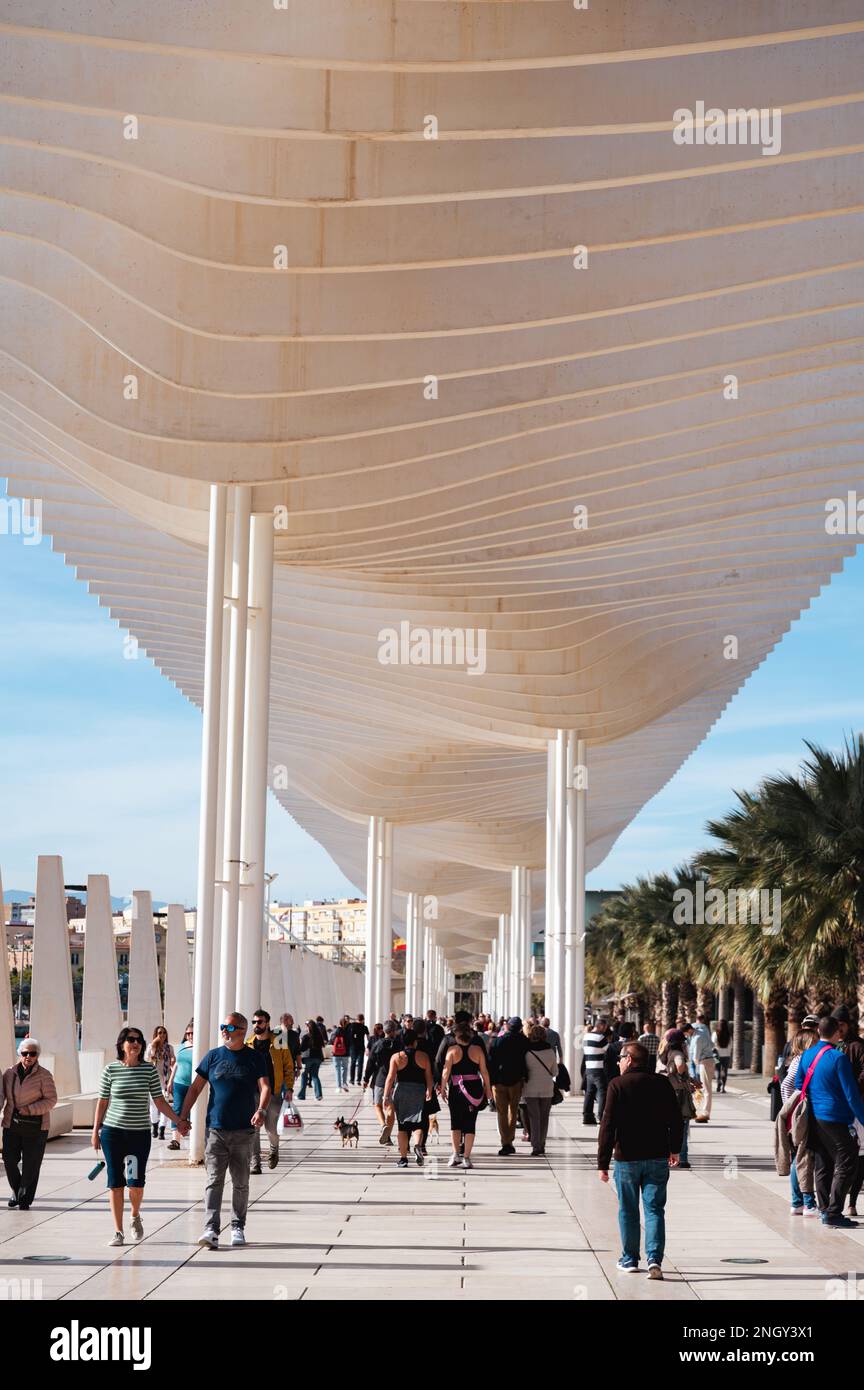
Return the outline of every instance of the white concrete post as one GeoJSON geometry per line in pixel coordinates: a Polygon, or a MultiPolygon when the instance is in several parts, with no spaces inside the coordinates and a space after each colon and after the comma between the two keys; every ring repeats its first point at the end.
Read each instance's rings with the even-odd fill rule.
{"type": "Polygon", "coordinates": [[[237,1006],[249,1019],[261,1003],[262,978],[261,965],[266,896],[265,869],[266,818],[268,787],[268,760],[274,552],[273,514],[269,513],[252,515],[250,525],[250,558],[248,584],[248,622],[245,683],[245,721],[240,859],[246,867],[242,873],[239,908],[237,981],[237,1006]]]}
{"type": "Polygon", "coordinates": [[[393,943],[392,920],[393,846],[393,825],[382,818],[380,873],[381,889],[379,907],[379,994],[381,1018],[386,1018],[392,1007],[392,953],[393,943]]]}
{"type": "Polygon", "coordinates": [[[573,1066],[571,1070],[571,1079],[579,1076],[582,1058],[585,1014],[586,894],[585,888],[588,799],[587,776],[587,750],[586,741],[579,739],[576,746],[576,766],[579,773],[579,784],[576,794],[576,872],[574,996],[573,1066]]]}
{"type": "Polygon", "coordinates": [[[406,943],[405,958],[405,1009],[413,1015],[417,1014],[418,1004],[416,997],[416,974],[417,928],[415,907],[416,895],[412,891],[407,895],[405,918],[405,939],[406,943]]]}
{"type": "MultiPolygon", "coordinates": [[[[224,550],[224,577],[221,597],[222,607],[222,633],[220,674],[220,709],[218,743],[218,774],[216,786],[217,803],[216,820],[216,852],[214,866],[213,930],[211,952],[211,1002],[207,1046],[212,1047],[222,1044],[219,1025],[222,1020],[219,983],[220,977],[223,904],[222,882],[225,829],[225,801],[229,706],[227,697],[230,642],[231,608],[228,596],[231,590],[231,544],[226,524],[226,536],[224,550]]],[[[193,1134],[196,1121],[194,1117],[203,1106],[203,1101],[193,1112],[193,1134]]]]}
{"type": "Polygon", "coordinates": [[[80,1093],[80,1081],[76,1023],[62,861],[59,856],[38,856],[29,1031],[41,1044],[44,1052],[53,1057],[53,1074],[59,1097],[80,1093]]]}
{"type": "Polygon", "coordinates": [[[525,1019],[530,1012],[531,1002],[532,933],[532,906],[531,871],[527,868],[523,868],[521,889],[522,893],[522,916],[523,928],[522,961],[523,976],[520,1015],[525,1019]]]}
{"type": "Polygon", "coordinates": [[[522,882],[522,868],[515,865],[511,871],[511,911],[510,915],[512,947],[510,962],[510,995],[514,1011],[521,1014],[522,1006],[523,945],[524,927],[522,915],[523,905],[522,882]]]}
{"type": "Polygon", "coordinates": [[[184,907],[172,903],[167,909],[166,926],[166,956],[164,1021],[170,1043],[176,1048],[183,1039],[186,1026],[192,1016],[193,1002],[189,963],[189,956],[184,907]]]}
{"type": "Polygon", "coordinates": [[[149,1045],[156,1027],[162,1024],[163,1017],[151,892],[135,889],[132,896],[127,1024],[140,1029],[149,1045]]]}
{"type": "Polygon", "coordinates": [[[114,1060],[116,1040],[123,1025],[113,927],[109,880],[106,875],[88,875],[87,890],[82,1008],[81,1051],[107,1052],[107,1060],[114,1060]]]}
{"type": "MultiPolygon", "coordinates": [[[[6,969],[0,985],[0,1069],[5,1070],[13,1066],[16,1056],[16,1048],[10,971],[6,969]]],[[[0,922],[3,928],[3,946],[5,952],[8,942],[6,923],[7,910],[4,903],[3,894],[2,875],[0,875],[0,922]]]]}
{"type": "Polygon", "coordinates": [[[222,904],[219,989],[220,1013],[224,1015],[239,1007],[236,1001],[238,934],[240,886],[246,653],[247,637],[251,488],[237,485],[233,488],[234,502],[230,604],[230,630],[227,697],[228,705],[222,884],[222,904]]]}
{"type": "MultiPolygon", "coordinates": [[[[227,495],[224,485],[211,485],[210,504],[206,609],[202,740],[193,1015],[195,1020],[194,1061],[196,1066],[211,1044],[214,1001],[217,992],[214,979],[214,909],[217,845],[220,727],[224,610],[227,495]]],[[[204,1152],[204,1098],[192,1111],[192,1131],[190,1139],[190,1161],[201,1163],[204,1152]]]]}
{"type": "Polygon", "coordinates": [[[378,957],[377,929],[378,925],[378,862],[379,818],[373,815],[369,819],[367,850],[367,890],[365,964],[364,1015],[371,1033],[374,1022],[382,1022],[377,1013],[379,994],[377,981],[378,957]]]}
{"type": "Polygon", "coordinates": [[[554,892],[554,994],[547,1004],[552,1027],[557,1030],[562,1029],[564,1010],[564,950],[566,899],[566,787],[567,761],[567,732],[559,729],[555,749],[555,838],[556,842],[554,892]]]}
{"type": "Polygon", "coordinates": [[[550,740],[547,745],[546,792],[546,862],[545,885],[544,1004],[546,1012],[551,1015],[551,1007],[554,996],[555,945],[555,893],[557,840],[555,814],[555,742],[550,740]]]}

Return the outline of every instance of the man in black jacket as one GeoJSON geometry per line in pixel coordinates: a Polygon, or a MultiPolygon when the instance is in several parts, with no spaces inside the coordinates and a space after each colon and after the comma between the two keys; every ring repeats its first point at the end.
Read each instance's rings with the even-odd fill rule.
{"type": "Polygon", "coordinates": [[[641,1196],[645,1217],[645,1240],[649,1279],[662,1279],[662,1262],[665,1246],[665,1205],[670,1167],[677,1167],[683,1135],[682,1115],[671,1084],[665,1076],[651,1071],[648,1050],[638,1043],[625,1042],[619,1058],[619,1076],[609,1083],[599,1134],[598,1165],[600,1180],[608,1184],[610,1159],[615,1156],[614,1178],[618,1197],[622,1254],[617,1267],[623,1272],[638,1272],[641,1236],[639,1202],[641,1196]]]}
{"type": "Polygon", "coordinates": [[[502,1036],[494,1039],[491,1046],[489,1060],[490,1079],[492,1083],[500,1137],[502,1146],[499,1151],[499,1156],[511,1156],[515,1154],[514,1140],[518,1116],[518,1107],[524,1081],[526,1077],[526,1057],[528,1042],[524,1035],[522,1021],[517,1015],[508,1019],[507,1032],[502,1036]]]}
{"type": "Polygon", "coordinates": [[[397,1023],[389,1018],[384,1025],[384,1035],[373,1043],[369,1050],[363,1083],[364,1091],[372,1082],[373,1090],[373,1104],[382,1127],[378,1142],[383,1146],[393,1146],[391,1134],[395,1118],[395,1111],[391,1105],[384,1106],[384,1091],[391,1058],[399,1049],[396,1038],[397,1032],[397,1023]]]}
{"type": "Polygon", "coordinates": [[[437,1011],[431,1009],[426,1012],[426,1035],[429,1042],[430,1053],[434,1057],[437,1053],[445,1034],[445,1030],[438,1021],[437,1011]]]}
{"type": "Polygon", "coordinates": [[[369,1031],[364,1019],[364,1015],[360,1013],[348,1026],[348,1046],[350,1062],[350,1084],[362,1084],[364,1065],[364,1057],[369,1031]]]}

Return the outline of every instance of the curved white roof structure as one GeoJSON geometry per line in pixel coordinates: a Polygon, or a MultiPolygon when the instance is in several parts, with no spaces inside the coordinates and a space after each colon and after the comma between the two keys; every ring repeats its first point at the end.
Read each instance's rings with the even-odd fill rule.
{"type": "Polygon", "coordinates": [[[860,0],[763,0],[715,5],[554,0],[284,0],[153,0],[145,6],[114,0],[4,0],[0,31],[0,464],[13,494],[43,498],[45,528],[80,576],[190,700],[201,702],[209,483],[250,483],[255,512],[284,508],[277,531],[270,762],[286,767],[290,789],[276,794],[354,881],[363,881],[369,815],[396,824],[395,888],[439,895],[438,938],[456,969],[480,965],[510,896],[510,866],[544,867],[546,744],[558,728],[576,729],[590,749],[589,869],[701,739],[729,699],[855,546],[855,536],[826,534],[825,503],[860,480],[864,354],[864,12],[860,0]],[[484,630],[487,669],[381,665],[378,633],[401,625],[484,630]],[[699,107],[782,110],[781,146],[704,143],[699,107]],[[672,138],[679,110],[696,112],[693,144],[672,138]]]}

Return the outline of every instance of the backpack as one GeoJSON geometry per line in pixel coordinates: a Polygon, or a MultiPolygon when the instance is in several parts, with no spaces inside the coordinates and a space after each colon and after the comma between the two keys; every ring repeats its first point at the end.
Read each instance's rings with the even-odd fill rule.
{"type": "Polygon", "coordinates": [[[343,1032],[339,1031],[334,1034],[332,1041],[333,1056],[340,1057],[347,1055],[347,1049],[345,1037],[343,1032]]]}

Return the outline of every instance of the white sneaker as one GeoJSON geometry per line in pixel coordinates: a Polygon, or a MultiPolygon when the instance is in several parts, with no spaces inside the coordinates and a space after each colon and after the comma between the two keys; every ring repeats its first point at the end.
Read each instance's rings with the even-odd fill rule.
{"type": "Polygon", "coordinates": [[[206,1248],[213,1250],[218,1249],[219,1238],[217,1233],[207,1229],[198,1240],[199,1247],[206,1248]]]}
{"type": "Polygon", "coordinates": [[[464,1170],[468,1170],[473,1169],[474,1166],[470,1158],[466,1156],[462,1158],[461,1165],[464,1170]]]}
{"type": "Polygon", "coordinates": [[[124,1237],[123,1232],[117,1231],[109,1243],[109,1247],[120,1247],[124,1245],[124,1237]]]}
{"type": "Polygon", "coordinates": [[[131,1227],[133,1236],[136,1241],[142,1240],[144,1236],[144,1230],[142,1220],[140,1216],[132,1216],[131,1227]]]}
{"type": "Polygon", "coordinates": [[[457,1153],[453,1152],[448,1161],[448,1167],[453,1168],[460,1166],[462,1161],[457,1153]]]}
{"type": "Polygon", "coordinates": [[[238,1226],[233,1226],[231,1236],[231,1247],[244,1247],[246,1244],[245,1234],[244,1229],[238,1226]]]}

